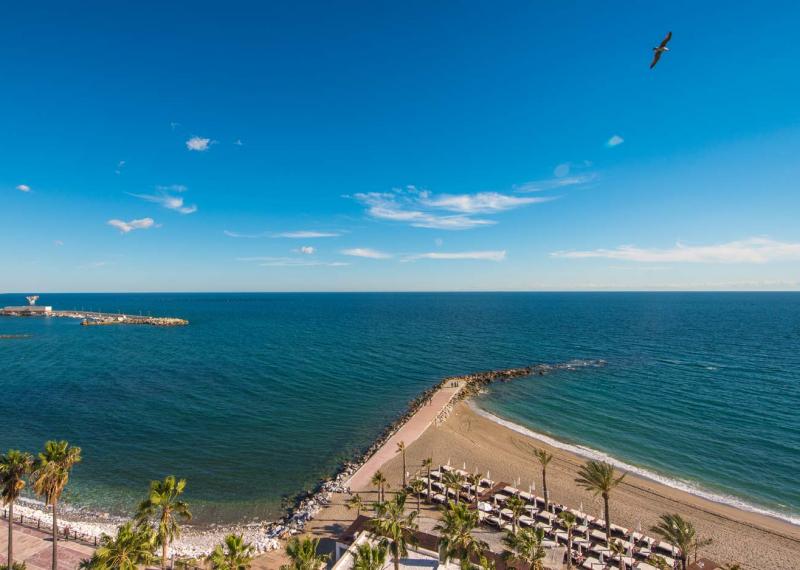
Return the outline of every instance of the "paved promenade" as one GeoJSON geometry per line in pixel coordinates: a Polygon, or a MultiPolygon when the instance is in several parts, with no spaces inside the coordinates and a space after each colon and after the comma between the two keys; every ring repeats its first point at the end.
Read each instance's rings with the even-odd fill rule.
{"type": "Polygon", "coordinates": [[[383,445],[348,481],[348,486],[354,489],[361,489],[368,486],[373,475],[382,465],[394,457],[397,451],[397,444],[402,441],[408,446],[419,438],[434,421],[438,415],[459,391],[464,382],[460,382],[456,387],[445,386],[439,389],[432,397],[430,403],[421,408],[391,437],[383,445]]]}
{"type": "MultiPolygon", "coordinates": [[[[15,561],[26,563],[28,570],[50,570],[52,561],[52,541],[49,533],[16,524],[14,528],[14,553],[15,561]]],[[[90,557],[95,549],[82,543],[60,539],[59,544],[59,570],[76,570],[82,560],[90,557]]],[[[7,564],[7,529],[8,521],[0,518],[0,564],[7,564]]]]}

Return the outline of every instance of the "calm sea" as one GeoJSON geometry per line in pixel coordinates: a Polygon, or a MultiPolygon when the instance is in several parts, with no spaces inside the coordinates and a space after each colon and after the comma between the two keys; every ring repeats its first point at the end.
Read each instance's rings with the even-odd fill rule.
{"type": "MultiPolygon", "coordinates": [[[[0,384],[3,406],[0,446],[37,450],[46,438],[64,438],[83,448],[84,461],[74,472],[68,501],[98,511],[126,513],[141,499],[149,480],[172,473],[189,479],[188,496],[200,521],[230,521],[278,515],[283,498],[309,488],[366,445],[405,408],[407,401],[445,376],[479,370],[578,359],[604,359],[608,365],[500,384],[478,402],[483,409],[566,443],[586,446],[678,484],[795,518],[800,516],[797,476],[800,461],[800,294],[701,293],[484,294],[43,294],[40,305],[185,317],[192,323],[185,328],[82,327],[74,320],[0,318],[0,334],[31,334],[30,338],[0,340],[0,384]]],[[[0,295],[0,306],[24,301],[19,295],[0,295]]]]}

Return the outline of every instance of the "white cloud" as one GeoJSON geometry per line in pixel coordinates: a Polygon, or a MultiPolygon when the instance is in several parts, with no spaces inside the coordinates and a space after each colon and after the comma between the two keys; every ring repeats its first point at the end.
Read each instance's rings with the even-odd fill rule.
{"type": "Polygon", "coordinates": [[[293,231],[270,234],[270,237],[277,238],[303,239],[338,237],[342,234],[335,232],[326,232],[306,230],[302,230],[300,231],[293,231]]]}
{"type": "Polygon", "coordinates": [[[413,261],[421,259],[442,260],[468,260],[503,261],[506,257],[506,250],[498,251],[485,251],[453,252],[448,253],[440,252],[433,252],[411,255],[406,257],[403,261],[413,261]]]}
{"type": "Polygon", "coordinates": [[[762,237],[755,237],[721,244],[702,246],[694,246],[677,243],[674,247],[665,249],[649,249],[626,245],[611,249],[599,249],[583,251],[561,251],[550,253],[554,257],[576,259],[599,258],[649,263],[766,263],[772,261],[800,259],[800,243],[781,242],[762,237]]]}
{"type": "Polygon", "coordinates": [[[243,146],[244,144],[241,139],[237,139],[233,144],[237,146],[243,146]]]}
{"type": "Polygon", "coordinates": [[[494,220],[474,217],[475,214],[492,214],[540,201],[544,199],[528,199],[509,196],[493,192],[457,195],[437,195],[425,190],[419,190],[411,185],[403,189],[395,189],[391,192],[380,192],[358,193],[352,196],[367,207],[367,214],[376,219],[403,222],[415,227],[449,230],[463,230],[495,224],[494,220]]]}
{"type": "Polygon", "coordinates": [[[311,255],[315,253],[316,249],[312,246],[301,246],[298,251],[303,254],[307,255],[311,255]]]}
{"type": "Polygon", "coordinates": [[[373,259],[387,259],[392,257],[391,254],[368,248],[351,248],[342,250],[340,253],[344,255],[373,259]]]}
{"type": "Polygon", "coordinates": [[[31,191],[31,187],[25,184],[20,184],[15,187],[16,190],[26,193],[31,191]]]}
{"type": "Polygon", "coordinates": [[[148,217],[140,219],[134,219],[128,222],[117,219],[112,219],[107,222],[107,224],[117,228],[123,233],[128,233],[134,230],[141,229],[148,229],[155,226],[155,221],[151,218],[148,217]]]}
{"type": "Polygon", "coordinates": [[[60,247],[64,245],[64,242],[61,240],[54,240],[53,243],[56,247],[60,247]]]}
{"type": "Polygon", "coordinates": [[[119,160],[117,166],[115,170],[115,174],[119,175],[126,164],[126,160],[119,160]]]}
{"type": "Polygon", "coordinates": [[[154,195],[144,194],[129,194],[135,197],[151,202],[157,203],[165,208],[176,211],[182,214],[190,214],[196,212],[198,208],[196,205],[185,205],[183,197],[169,193],[174,192],[181,193],[187,190],[186,186],[180,185],[170,185],[168,186],[157,186],[156,189],[158,193],[154,195]]]}
{"type": "Polygon", "coordinates": [[[525,198],[506,195],[495,192],[482,192],[474,194],[448,195],[444,194],[434,198],[423,198],[420,202],[427,206],[467,214],[487,214],[505,211],[525,205],[544,202],[553,199],[548,197],[525,198]]]}
{"type": "Polygon", "coordinates": [[[181,125],[180,124],[179,122],[170,122],[170,126],[171,130],[175,131],[177,127],[181,125]]]}
{"type": "Polygon", "coordinates": [[[208,150],[210,146],[214,142],[210,139],[197,136],[194,136],[189,139],[185,143],[188,150],[193,151],[203,152],[208,150]]]}
{"type": "Polygon", "coordinates": [[[326,238],[338,237],[342,234],[338,232],[327,232],[307,230],[282,232],[277,233],[263,232],[252,234],[241,233],[229,230],[222,231],[226,236],[234,238],[250,239],[269,238],[305,239],[326,238]]]}
{"type": "Polygon", "coordinates": [[[588,184],[596,179],[597,175],[593,173],[567,176],[566,175],[547,180],[533,181],[513,186],[514,192],[523,193],[537,192],[549,190],[556,190],[573,186],[588,184]]]}
{"type": "Polygon", "coordinates": [[[611,137],[610,137],[606,143],[606,146],[610,148],[615,147],[623,143],[624,139],[620,136],[615,134],[611,137]]]}

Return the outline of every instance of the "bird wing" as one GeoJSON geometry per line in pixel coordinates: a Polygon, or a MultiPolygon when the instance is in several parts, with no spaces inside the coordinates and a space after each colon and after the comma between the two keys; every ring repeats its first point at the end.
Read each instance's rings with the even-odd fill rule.
{"type": "Polygon", "coordinates": [[[655,67],[659,60],[662,52],[658,51],[654,51],[654,56],[652,61],[650,65],[650,69],[652,69],[655,67]]]}
{"type": "Polygon", "coordinates": [[[662,41],[660,45],[661,48],[665,47],[671,39],[672,35],[671,31],[668,32],[668,33],[662,41]]]}

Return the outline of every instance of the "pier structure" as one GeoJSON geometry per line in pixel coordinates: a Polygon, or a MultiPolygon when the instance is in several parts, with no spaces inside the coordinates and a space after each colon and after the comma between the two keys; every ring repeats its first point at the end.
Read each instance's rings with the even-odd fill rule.
{"type": "Polygon", "coordinates": [[[167,327],[172,326],[184,326],[189,324],[188,320],[172,317],[147,316],[93,311],[73,310],[55,310],[50,306],[39,306],[35,304],[39,296],[28,296],[28,306],[6,306],[0,310],[0,316],[38,316],[80,319],[83,326],[122,324],[135,324],[167,327]]]}

